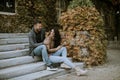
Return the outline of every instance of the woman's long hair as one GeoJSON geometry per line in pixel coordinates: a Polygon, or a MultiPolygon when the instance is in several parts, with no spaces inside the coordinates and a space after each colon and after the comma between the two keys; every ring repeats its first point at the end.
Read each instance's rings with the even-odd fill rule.
{"type": "Polygon", "coordinates": [[[55,35],[54,36],[54,48],[58,47],[61,43],[61,36],[59,30],[57,28],[53,28],[54,30],[55,35]]]}

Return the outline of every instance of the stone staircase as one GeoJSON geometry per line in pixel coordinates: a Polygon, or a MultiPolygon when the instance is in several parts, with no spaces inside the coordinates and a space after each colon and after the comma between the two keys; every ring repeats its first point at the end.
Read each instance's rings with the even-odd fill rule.
{"type": "MultiPolygon", "coordinates": [[[[28,49],[29,51],[28,46],[29,46],[27,34],[26,33],[22,33],[10,34],[5,33],[3,34],[4,33],[0,34],[0,80],[7,80],[5,79],[14,80],[45,80],[56,77],[62,75],[63,75],[72,71],[73,70],[68,70],[60,69],[56,71],[50,71],[46,70],[46,66],[45,65],[41,60],[39,57],[35,57],[34,59],[30,56],[28,54],[28,49]]],[[[80,65],[78,66],[83,67],[83,63],[74,63],[76,65],[80,65]]]]}

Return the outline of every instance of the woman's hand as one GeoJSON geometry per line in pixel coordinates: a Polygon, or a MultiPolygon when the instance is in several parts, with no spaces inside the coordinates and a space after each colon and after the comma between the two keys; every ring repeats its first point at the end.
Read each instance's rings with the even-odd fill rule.
{"type": "Polygon", "coordinates": [[[67,42],[63,42],[62,46],[66,46],[67,44],[67,42]]]}

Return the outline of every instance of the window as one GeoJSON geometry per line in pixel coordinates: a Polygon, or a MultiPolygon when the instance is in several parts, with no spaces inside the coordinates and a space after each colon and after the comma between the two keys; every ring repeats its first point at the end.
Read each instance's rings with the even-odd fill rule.
{"type": "Polygon", "coordinates": [[[0,12],[6,12],[15,13],[15,0],[1,0],[0,3],[0,12]]]}

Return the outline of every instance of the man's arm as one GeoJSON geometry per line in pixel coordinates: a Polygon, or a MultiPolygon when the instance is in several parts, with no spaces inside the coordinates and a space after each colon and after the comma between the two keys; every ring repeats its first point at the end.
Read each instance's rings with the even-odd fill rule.
{"type": "Polygon", "coordinates": [[[28,37],[29,35],[29,42],[31,47],[36,47],[43,44],[44,43],[37,43],[34,38],[33,34],[29,33],[28,37]]]}
{"type": "Polygon", "coordinates": [[[41,41],[44,41],[45,37],[45,32],[47,31],[43,28],[42,27],[41,34],[41,41]]]}

